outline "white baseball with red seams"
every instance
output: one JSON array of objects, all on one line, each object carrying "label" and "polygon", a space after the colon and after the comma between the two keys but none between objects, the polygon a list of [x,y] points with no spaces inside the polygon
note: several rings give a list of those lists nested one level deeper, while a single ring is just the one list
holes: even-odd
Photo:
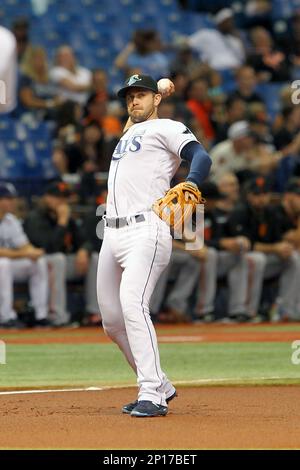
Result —
[{"label": "white baseball with red seams", "polygon": [[[151,210],[152,204],[170,188],[170,183],[181,162],[180,154],[183,147],[189,142],[198,140],[183,124],[169,119],[152,119],[132,125],[120,140],[113,154],[108,178],[107,219],[126,217],[130,224],[118,228],[106,226],[101,250],[99,258],[97,284],[98,299],[104,328],[107,334],[116,342],[137,375],[139,388],[138,401],[146,400],[162,405],[166,405],[166,400],[176,391],[162,370],[160,364],[156,334],[150,317],[149,306],[152,293],[160,275],[169,262],[172,248],[172,240],[168,226]],[[138,213],[143,217],[137,221],[135,217]]]},{"label": "white baseball with red seams", "polygon": [[171,91],[172,87],[174,86],[172,81],[170,79],[166,78],[161,78],[157,83],[158,87],[158,91],[163,94],[167,93],[167,92]]}]

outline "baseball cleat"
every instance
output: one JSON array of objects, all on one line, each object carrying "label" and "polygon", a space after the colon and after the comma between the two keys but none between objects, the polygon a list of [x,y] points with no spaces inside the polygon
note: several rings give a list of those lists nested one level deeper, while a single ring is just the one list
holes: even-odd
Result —
[{"label": "baseball cleat", "polygon": [[169,407],[156,404],[150,401],[139,401],[137,405],[133,410],[131,413],[132,418],[133,417],[157,417],[164,416],[168,413],[168,408]]},{"label": "baseball cleat", "polygon": [[[138,404],[138,400],[135,401],[127,404],[122,407],[122,413],[127,414],[131,414],[131,413],[133,410]],[[178,396],[176,389],[173,394],[170,397],[166,398],[166,402],[168,403],[176,397]]]}]

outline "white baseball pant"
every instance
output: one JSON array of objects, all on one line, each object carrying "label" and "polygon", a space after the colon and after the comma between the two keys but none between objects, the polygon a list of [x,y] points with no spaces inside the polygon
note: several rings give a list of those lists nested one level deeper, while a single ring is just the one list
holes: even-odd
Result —
[{"label": "white baseball pant", "polygon": [[2,257],[0,260],[0,320],[3,322],[16,319],[17,315],[13,308],[13,285],[14,281],[27,281],[28,279],[30,297],[35,313],[36,320],[41,320],[47,318],[48,312],[48,274],[47,265],[45,257],[40,257],[37,261],[33,261],[28,258],[13,259]]},{"label": "white baseball pant", "polygon": [[160,274],[169,262],[172,248],[172,240],[167,226],[152,212],[144,213],[146,221],[138,223],[134,221],[129,225],[118,229],[105,227],[104,239],[99,258],[97,280],[97,292],[99,305],[105,332],[120,348],[131,366],[137,375],[139,388],[138,400],[148,400],[161,405],[166,405],[166,400],[175,390],[161,368],[156,333],[150,317],[149,304],[151,296]]}]

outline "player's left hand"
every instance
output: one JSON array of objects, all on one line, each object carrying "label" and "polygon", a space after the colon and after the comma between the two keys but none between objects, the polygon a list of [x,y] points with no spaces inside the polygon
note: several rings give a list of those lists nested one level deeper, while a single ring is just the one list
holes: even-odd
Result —
[{"label": "player's left hand", "polygon": [[205,202],[196,184],[189,181],[180,183],[168,190],[163,197],[155,201],[151,209],[175,231],[182,229],[188,222],[195,211],[197,205]]}]

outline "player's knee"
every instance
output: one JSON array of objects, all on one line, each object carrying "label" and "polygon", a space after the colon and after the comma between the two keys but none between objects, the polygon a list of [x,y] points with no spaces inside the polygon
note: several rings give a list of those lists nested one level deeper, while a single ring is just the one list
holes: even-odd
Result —
[{"label": "player's knee", "polygon": [[122,291],[120,294],[120,300],[122,308],[123,313],[126,318],[129,318],[132,314],[135,318],[137,310],[140,310],[141,306],[141,300],[139,296],[132,292],[133,293],[127,292],[122,294]]},{"label": "player's knee", "polygon": [[118,338],[120,334],[124,329],[124,324],[118,323],[116,323],[112,324],[111,322],[103,320],[102,324],[103,328],[104,331],[107,336],[114,341]]},{"label": "player's knee", "polygon": [[39,270],[40,271],[44,273],[48,272],[47,271],[47,261],[45,257],[43,256],[39,258],[38,258],[36,262],[37,266]]},{"label": "player's knee", "polygon": [[67,259],[65,254],[63,253],[57,253],[50,255],[48,258],[48,264],[49,264],[55,268],[60,270],[61,271],[65,271],[66,269]]},{"label": "player's knee", "polygon": [[263,253],[255,252],[251,252],[253,253],[249,253],[248,257],[248,261],[253,263],[255,271],[258,272],[262,272],[265,270],[267,262],[267,258],[265,254]]}]

